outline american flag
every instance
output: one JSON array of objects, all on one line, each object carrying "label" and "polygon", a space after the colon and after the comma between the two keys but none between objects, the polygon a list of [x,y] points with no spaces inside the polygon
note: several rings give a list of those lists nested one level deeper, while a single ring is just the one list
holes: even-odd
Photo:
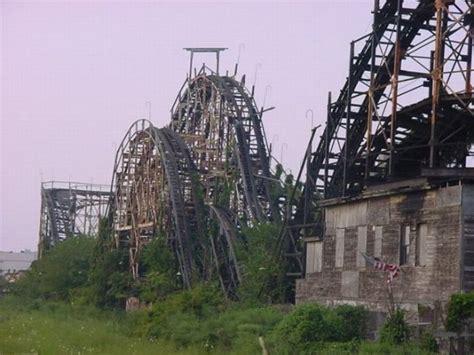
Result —
[{"label": "american flag", "polygon": [[387,279],[386,283],[391,284],[395,277],[396,278],[400,273],[400,269],[399,265],[386,263],[380,259],[376,257],[371,257],[363,253],[361,253],[365,260],[376,269],[389,272],[388,273]]}]

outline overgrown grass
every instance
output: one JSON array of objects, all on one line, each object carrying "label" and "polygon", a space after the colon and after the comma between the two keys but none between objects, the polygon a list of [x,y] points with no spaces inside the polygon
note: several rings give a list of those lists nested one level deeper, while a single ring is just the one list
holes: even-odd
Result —
[{"label": "overgrown grass", "polygon": [[[284,312],[274,307],[259,307],[248,309],[243,308],[238,305],[212,314],[208,313],[203,314],[201,309],[182,311],[172,308],[172,304],[179,304],[178,300],[171,300],[149,312],[144,310],[130,313],[107,311],[84,305],[69,305],[63,302],[41,301],[10,296],[0,300],[0,354],[34,353],[45,354],[218,354],[226,353],[235,354],[260,354],[262,350],[258,342],[258,336],[266,334],[282,319]],[[155,313],[164,311],[166,306],[170,307],[169,312],[161,317]]]},{"label": "overgrown grass", "polygon": [[[129,314],[122,312],[104,311],[90,306],[76,305],[72,306],[61,302],[35,301],[14,297],[0,298],[0,354],[34,353],[43,354],[218,354],[226,353],[235,354],[261,354],[262,350],[258,341],[259,336],[263,337],[271,354],[301,354],[300,349],[286,348],[272,342],[272,333],[279,323],[285,318],[292,307],[286,306],[267,306],[248,308],[236,305],[204,317],[200,317],[198,312],[172,312],[163,318],[164,324],[157,323],[154,312],[140,311]],[[314,347],[303,353],[324,354],[430,354],[419,349],[418,344],[410,343],[398,346],[366,341],[354,340],[346,342],[315,342]],[[150,330],[150,326],[157,327]]]},{"label": "overgrown grass", "polygon": [[156,304],[148,311],[143,311],[132,316],[135,324],[132,328],[142,332],[136,335],[162,339],[171,342],[181,349],[188,348],[204,349],[209,352],[217,353],[252,354],[259,354],[262,350],[259,344],[259,336],[267,336],[275,326],[287,313],[285,307],[280,306],[254,305],[250,306],[239,303],[224,303],[216,289],[203,285],[190,290],[182,291],[170,296],[165,300]]},{"label": "overgrown grass", "polygon": [[[364,340],[366,334],[367,310],[361,307],[343,306],[332,308],[315,305],[274,305],[275,301],[282,298],[285,289],[279,281],[282,270],[267,253],[272,246],[271,238],[278,235],[273,225],[259,225],[253,230],[246,230],[246,238],[251,241],[240,250],[246,282],[241,285],[239,302],[231,302],[224,297],[216,280],[206,281],[184,290],[178,284],[174,270],[169,268],[172,258],[167,246],[157,239],[144,250],[142,261],[143,276],[139,282],[133,280],[128,270],[128,256],[125,250],[108,250],[105,243],[108,239],[106,229],[96,243],[91,238],[70,238],[53,249],[42,259],[34,263],[30,271],[14,285],[4,283],[1,287],[13,295],[0,300],[0,355],[12,353],[65,354],[180,354],[261,354],[260,336],[271,354],[423,354],[413,342],[398,345],[368,342]],[[136,296],[147,304],[147,308],[126,314],[123,310],[125,301],[129,296]]]},{"label": "overgrown grass", "polygon": [[43,354],[164,354],[176,353],[199,354],[205,353],[196,349],[187,349],[181,353],[173,344],[158,340],[154,340],[128,335],[127,323],[123,315],[110,312],[100,311],[94,308],[81,306],[74,307],[60,303],[45,302],[41,304],[37,302],[21,303],[26,301],[9,297],[0,300],[0,354],[36,353]]}]

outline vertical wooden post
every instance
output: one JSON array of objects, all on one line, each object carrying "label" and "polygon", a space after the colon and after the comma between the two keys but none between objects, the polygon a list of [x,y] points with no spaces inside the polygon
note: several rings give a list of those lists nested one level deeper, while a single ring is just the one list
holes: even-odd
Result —
[{"label": "vertical wooden post", "polygon": [[366,141],[366,151],[365,174],[365,179],[368,180],[370,174],[369,169],[370,161],[370,157],[372,126],[372,119],[374,111],[373,103],[374,81],[375,77],[376,53],[376,28],[377,14],[379,10],[379,1],[377,0],[374,2],[373,19],[372,30],[371,47],[370,82],[370,86],[368,90],[368,94],[367,98],[368,102],[367,113]]},{"label": "vertical wooden post", "polygon": [[331,92],[328,92],[327,115],[326,124],[325,135],[324,140],[325,138],[325,152],[324,175],[324,193],[323,197],[326,199],[328,196],[327,190],[328,184],[328,176],[329,154],[329,131],[331,128],[332,123],[331,112]]},{"label": "vertical wooden post", "polygon": [[436,8],[436,25],[435,44],[434,59],[432,75],[432,105],[431,120],[430,145],[430,151],[429,166],[434,167],[436,163],[435,159],[436,151],[436,127],[441,83],[442,71],[442,60],[441,56],[442,52],[442,22],[443,0],[436,0],[435,4]]},{"label": "vertical wooden post", "polygon": [[399,74],[401,62],[401,49],[400,42],[401,18],[402,0],[398,0],[397,10],[396,31],[396,37],[394,59],[393,71],[391,80],[392,90],[392,109],[391,113],[390,134],[390,142],[389,165],[389,169],[388,173],[390,177],[393,175],[394,166],[393,165],[395,145],[395,140],[396,122],[397,116],[398,94],[398,84]]},{"label": "vertical wooden post", "polygon": [[343,198],[346,194],[347,184],[348,154],[348,149],[350,138],[350,125],[352,105],[352,82],[351,78],[353,66],[354,48],[354,42],[351,42],[350,47],[349,73],[348,78],[347,108],[346,113],[346,126],[344,150],[343,155],[344,153],[344,158],[343,163],[344,161],[343,173],[342,194]]}]

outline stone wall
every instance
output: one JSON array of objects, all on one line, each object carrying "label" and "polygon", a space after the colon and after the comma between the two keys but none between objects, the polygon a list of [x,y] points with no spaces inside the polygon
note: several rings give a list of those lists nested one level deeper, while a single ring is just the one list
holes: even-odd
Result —
[{"label": "stone wall", "polygon": [[474,290],[474,186],[464,186],[463,191],[463,243],[462,247],[463,253],[462,290],[469,291]]},{"label": "stone wall", "polygon": [[[404,228],[409,236],[409,250],[405,265],[401,265],[401,275],[392,282],[394,302],[408,311],[409,321],[416,323],[430,321],[435,317],[435,305],[443,305],[452,293],[459,291],[462,287],[462,271],[461,255],[463,214],[462,207],[463,185],[373,197],[362,198],[356,201],[341,203],[325,207],[325,234],[322,249],[322,272],[307,273],[305,278],[297,281],[296,290],[296,303],[313,302],[328,304],[348,303],[365,305],[373,312],[386,312],[388,303],[388,291],[385,272],[374,269],[360,262],[359,252],[364,250],[371,256],[380,252],[380,233],[382,236],[381,259],[389,263],[400,264],[400,239]],[[336,255],[340,256],[343,243],[343,260],[336,263]],[[376,235],[379,236],[377,249]]]}]

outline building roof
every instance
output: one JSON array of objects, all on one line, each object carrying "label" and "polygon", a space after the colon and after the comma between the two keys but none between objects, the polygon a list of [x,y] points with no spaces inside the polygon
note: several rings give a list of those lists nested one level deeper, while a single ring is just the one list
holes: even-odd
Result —
[{"label": "building roof", "polygon": [[26,270],[30,267],[32,262],[37,259],[37,253],[27,250],[19,252],[5,251],[0,251],[0,274],[12,272],[16,272]]}]

